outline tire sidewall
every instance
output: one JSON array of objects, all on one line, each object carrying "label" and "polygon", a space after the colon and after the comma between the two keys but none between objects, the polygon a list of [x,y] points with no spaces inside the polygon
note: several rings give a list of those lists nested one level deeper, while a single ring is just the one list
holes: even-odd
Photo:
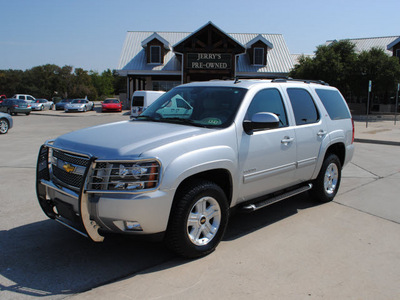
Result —
[{"label": "tire sidewall", "polygon": [[0,126],[3,122],[5,125],[5,130],[4,132],[0,132],[0,134],[6,134],[8,132],[9,126],[8,121],[4,119],[1,119],[0,122]]},{"label": "tire sidewall", "polygon": [[[229,214],[229,209],[226,197],[222,189],[217,185],[208,181],[202,181],[193,184],[190,188],[186,189],[185,192],[177,194],[178,199],[176,205],[174,205],[166,235],[166,243],[169,248],[178,254],[185,257],[192,258],[200,257],[208,254],[215,250],[224,235],[228,220]],[[200,246],[193,244],[188,235],[187,228],[187,224],[190,213],[195,203],[204,197],[213,197],[218,203],[221,214],[221,221],[217,232],[213,238],[205,245]]]},{"label": "tire sidewall", "polygon": [[[323,163],[320,171],[317,178],[314,182],[314,186],[312,190],[312,194],[315,199],[322,202],[329,202],[333,200],[337,193],[340,186],[341,180],[341,171],[342,167],[339,158],[334,154],[329,154],[325,159]],[[334,192],[330,194],[327,193],[324,186],[324,179],[328,166],[332,164],[332,163],[336,165],[338,172],[338,177],[336,186]]]}]

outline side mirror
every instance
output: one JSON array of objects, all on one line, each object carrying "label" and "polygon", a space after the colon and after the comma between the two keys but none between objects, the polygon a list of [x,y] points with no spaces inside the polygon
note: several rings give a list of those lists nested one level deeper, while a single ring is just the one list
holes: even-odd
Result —
[{"label": "side mirror", "polygon": [[278,128],[280,123],[279,118],[276,114],[267,112],[261,112],[254,114],[251,119],[252,120],[246,120],[243,122],[243,126],[244,130],[246,133],[251,135],[255,130],[262,130],[269,129]]}]

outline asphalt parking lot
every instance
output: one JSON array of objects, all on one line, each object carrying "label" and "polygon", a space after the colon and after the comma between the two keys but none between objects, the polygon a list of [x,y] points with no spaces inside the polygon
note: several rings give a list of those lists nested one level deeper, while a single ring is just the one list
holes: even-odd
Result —
[{"label": "asphalt parking lot", "polygon": [[400,125],[392,122],[373,122],[365,129],[365,123],[356,123],[356,152],[352,162],[344,169],[341,188],[334,202],[320,205],[310,200],[307,193],[275,204],[254,213],[236,215],[231,219],[226,236],[215,252],[204,258],[196,260],[184,260],[171,253],[161,244],[115,236],[100,244],[93,243],[47,218],[38,205],[35,192],[35,170],[37,154],[40,146],[45,140],[79,128],[129,119],[128,113],[109,113],[91,112],[67,114],[61,111],[46,111],[14,116],[14,127],[5,135],[0,137],[0,299],[163,299],[400,299],[400,203],[399,199],[400,161],[399,153]]}]

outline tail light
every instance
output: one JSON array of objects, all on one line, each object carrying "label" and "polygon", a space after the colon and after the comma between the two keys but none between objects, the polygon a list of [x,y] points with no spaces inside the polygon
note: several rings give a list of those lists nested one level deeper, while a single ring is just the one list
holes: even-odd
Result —
[{"label": "tail light", "polygon": [[352,145],[354,143],[355,135],[355,129],[354,122],[353,118],[351,119],[352,123],[352,143],[351,141]]}]

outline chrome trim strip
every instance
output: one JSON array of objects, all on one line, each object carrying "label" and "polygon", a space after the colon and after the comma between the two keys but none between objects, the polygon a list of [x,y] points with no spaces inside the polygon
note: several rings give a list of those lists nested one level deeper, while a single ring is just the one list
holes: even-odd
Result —
[{"label": "chrome trim strip", "polygon": [[87,238],[88,238],[90,237],[86,234],[80,231],[64,222],[57,218],[54,220],[61,224],[74,231],[83,236]]},{"label": "chrome trim strip", "polygon": [[297,166],[297,163],[291,163],[289,164],[269,169],[256,172],[248,174],[243,175],[243,182],[245,183],[249,183],[258,180],[266,178],[270,176],[275,175],[293,170],[295,170]]},{"label": "chrome trim strip", "polygon": [[300,168],[308,166],[313,165],[317,162],[317,157],[314,157],[310,158],[303,160],[297,162],[297,167]]},{"label": "chrome trim strip", "polygon": [[79,199],[79,195],[73,191],[65,188],[56,186],[53,182],[42,179],[40,180],[40,184],[41,184],[51,189],[63,194],[71,197],[77,200]]}]

